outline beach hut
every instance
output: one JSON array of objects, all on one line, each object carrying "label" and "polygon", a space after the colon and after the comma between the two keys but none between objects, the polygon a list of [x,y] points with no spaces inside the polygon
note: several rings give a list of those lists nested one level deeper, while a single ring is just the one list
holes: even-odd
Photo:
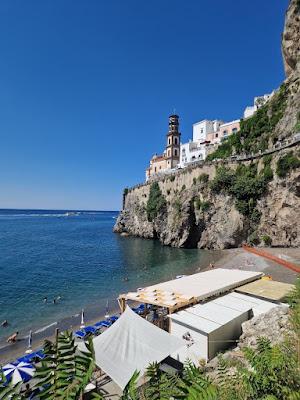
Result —
[{"label": "beach hut", "polygon": [[272,302],[234,292],[228,294],[202,304],[199,304],[171,314],[169,317],[171,322],[170,327],[170,333],[185,340],[186,346],[173,354],[173,357],[183,362],[187,359],[191,359],[197,365],[201,359],[208,361],[217,355],[217,353],[235,345],[242,332],[242,323],[257,315],[259,315],[266,312],[279,305]]},{"label": "beach hut", "polygon": [[[140,372],[140,384],[143,384],[143,374],[151,362],[160,362],[166,358],[171,354],[185,345],[183,340],[174,336],[150,323],[135,313],[128,307],[117,321],[112,326],[99,336],[93,339],[96,365],[102,370],[123,390],[131,378],[135,371]],[[79,343],[79,349],[84,343]]]}]

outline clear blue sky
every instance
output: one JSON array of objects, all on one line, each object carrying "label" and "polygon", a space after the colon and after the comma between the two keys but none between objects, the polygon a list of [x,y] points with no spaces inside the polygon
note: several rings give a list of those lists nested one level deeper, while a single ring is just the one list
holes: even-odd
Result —
[{"label": "clear blue sky", "polygon": [[175,107],[180,117],[183,142],[192,136],[192,123],[205,118],[235,119],[240,117],[245,106],[251,103],[254,96],[269,92],[280,84],[284,77],[280,46],[287,0],[255,0],[249,1],[227,0],[87,0],[25,0],[1,0],[0,5],[0,198],[0,208],[120,209],[122,189],[144,180],[144,172],[152,153],[163,151],[169,115]]}]

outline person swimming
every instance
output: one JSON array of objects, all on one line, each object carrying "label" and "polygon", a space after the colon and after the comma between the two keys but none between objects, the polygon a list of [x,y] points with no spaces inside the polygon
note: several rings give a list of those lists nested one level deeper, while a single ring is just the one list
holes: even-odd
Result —
[{"label": "person swimming", "polygon": [[47,297],[44,297],[43,302],[46,303],[47,303],[48,299]]},{"label": "person swimming", "polygon": [[4,320],[1,324],[2,327],[7,327],[8,325],[8,321],[6,320]]}]

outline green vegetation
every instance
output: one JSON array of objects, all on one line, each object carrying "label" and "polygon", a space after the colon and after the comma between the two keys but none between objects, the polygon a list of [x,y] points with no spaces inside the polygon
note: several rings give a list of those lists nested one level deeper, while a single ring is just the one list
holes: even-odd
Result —
[{"label": "green vegetation", "polygon": [[253,116],[244,120],[242,118],[240,125],[240,131],[229,136],[212,154],[208,155],[207,160],[210,161],[214,159],[226,158],[234,154],[247,153],[258,153],[259,151],[264,152],[268,147],[268,143],[270,139],[276,142],[276,138],[274,135],[275,128],[280,119],[282,118],[286,107],[288,90],[285,84],[282,84],[278,92],[266,104],[259,108]]},{"label": "green vegetation", "polygon": [[198,177],[198,181],[202,183],[207,183],[209,180],[209,175],[205,173],[201,173]]},{"label": "green vegetation", "polygon": [[195,207],[197,210],[201,210],[203,212],[207,211],[210,208],[211,204],[209,201],[201,201],[201,199],[200,198],[196,198],[195,201]]},{"label": "green vegetation", "polygon": [[181,201],[177,198],[176,198],[173,204],[174,209],[175,209],[177,214],[180,214],[182,210],[182,206]]},{"label": "green vegetation", "polygon": [[170,181],[173,182],[175,179],[175,175],[173,175],[170,177]]},{"label": "green vegetation", "polygon": [[123,192],[124,197],[126,197],[127,193],[128,195],[129,189],[127,188],[125,188]]},{"label": "green vegetation", "polygon": [[298,112],[297,117],[297,121],[294,129],[296,133],[300,132],[300,112]]},{"label": "green vegetation", "polygon": [[212,181],[210,186],[212,191],[215,193],[223,192],[233,196],[235,199],[235,205],[238,211],[245,216],[247,216],[253,224],[257,224],[260,218],[260,214],[256,208],[257,201],[266,190],[268,182],[274,177],[270,165],[267,165],[260,174],[257,174],[257,167],[256,163],[249,166],[242,164],[237,167],[236,171],[223,167],[224,166],[217,168],[216,175]]},{"label": "green vegetation", "polygon": [[181,189],[181,191],[184,191],[186,189],[186,185],[184,184]]},{"label": "green vegetation", "polygon": [[272,242],[272,241],[271,237],[267,235],[263,235],[261,238],[264,243],[264,245],[269,246],[271,246]]},{"label": "green vegetation", "polygon": [[292,170],[300,167],[300,160],[292,151],[282,157],[277,161],[277,165],[276,172],[279,177],[282,178],[286,177],[289,173]]},{"label": "green vegetation", "polygon": [[155,219],[160,212],[164,209],[166,205],[166,201],[160,189],[158,182],[151,183],[149,196],[146,208],[148,221],[151,222]]},{"label": "green vegetation", "polygon": [[197,181],[196,177],[194,177],[193,180],[193,185],[196,185]]}]

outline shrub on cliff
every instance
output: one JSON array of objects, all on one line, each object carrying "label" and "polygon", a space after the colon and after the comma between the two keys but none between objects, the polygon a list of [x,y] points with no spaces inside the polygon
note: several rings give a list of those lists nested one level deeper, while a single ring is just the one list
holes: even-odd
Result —
[{"label": "shrub on cliff", "polygon": [[198,177],[198,181],[203,183],[207,183],[209,180],[209,175],[205,173],[201,173]]},{"label": "shrub on cliff", "polygon": [[282,157],[277,161],[277,165],[276,172],[279,177],[282,178],[286,177],[291,170],[298,168],[300,168],[300,159],[294,155],[292,151]]},{"label": "shrub on cliff", "polygon": [[211,181],[210,186],[211,190],[215,193],[219,193],[223,190],[228,190],[233,185],[235,177],[235,173],[231,170],[224,167],[218,167],[216,171],[216,175],[214,179]]},{"label": "shrub on cliff", "polygon": [[164,209],[166,205],[166,201],[164,196],[163,195],[159,186],[158,182],[155,182],[151,184],[149,196],[146,208],[148,221],[151,222],[156,218],[160,211]]}]

